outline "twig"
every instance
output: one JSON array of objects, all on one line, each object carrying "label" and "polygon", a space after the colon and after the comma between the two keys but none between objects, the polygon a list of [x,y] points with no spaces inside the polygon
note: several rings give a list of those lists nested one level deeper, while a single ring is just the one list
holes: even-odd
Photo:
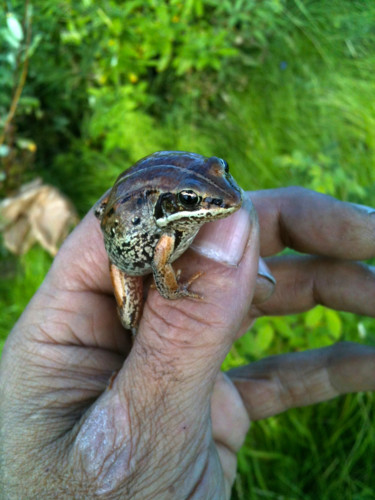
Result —
[{"label": "twig", "polygon": [[29,50],[31,38],[31,19],[28,14],[29,6],[29,0],[26,0],[25,5],[25,24],[26,32],[25,53],[25,57],[20,77],[18,83],[14,92],[10,108],[6,119],[4,125],[2,134],[0,136],[0,147],[4,142],[9,128],[13,119],[25,84],[28,71],[29,59]]}]

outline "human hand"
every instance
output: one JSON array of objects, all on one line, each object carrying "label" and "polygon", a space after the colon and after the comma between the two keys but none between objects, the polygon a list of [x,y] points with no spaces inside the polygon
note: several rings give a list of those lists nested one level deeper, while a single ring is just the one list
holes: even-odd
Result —
[{"label": "human hand", "polygon": [[[246,207],[230,218],[206,226],[195,244],[196,249],[215,258],[218,263],[189,250],[178,262],[186,276],[204,268],[205,274],[193,287],[205,297],[203,301],[180,300],[172,302],[162,299],[155,290],[150,290],[138,334],[131,351],[129,341],[117,318],[107,267],[107,260],[97,222],[90,213],[62,247],[46,279],[10,335],[1,361],[0,400],[2,463],[1,481],[7,498],[177,498],[228,498],[235,473],[236,455],[247,431],[250,418],[261,418],[306,403],[306,393],[310,391],[309,404],[345,392],[370,388],[373,350],[349,346],[343,371],[341,350],[332,349],[327,377],[327,352],[307,353],[303,365],[291,359],[264,361],[230,373],[231,380],[219,373],[220,366],[235,337],[243,333],[254,318],[262,314],[295,312],[314,306],[312,291],[318,291],[326,305],[336,307],[339,292],[344,309],[374,316],[374,305],[364,303],[361,293],[374,296],[375,279],[372,270],[335,260],[337,258],[364,259],[375,254],[374,217],[349,205],[305,191],[277,190],[252,194],[260,219],[262,256],[273,254],[281,249],[280,230],[298,250],[329,256],[329,261],[315,257],[305,261],[271,260],[270,267],[278,280],[275,295],[261,304],[273,288],[266,272],[257,279],[259,230],[250,208]],[[309,365],[321,383],[319,392],[305,380],[304,391],[295,390],[296,380],[300,380]],[[347,246],[340,240],[340,227],[351,227],[351,242]],[[293,283],[294,297],[291,301],[286,293]],[[327,284],[325,265],[334,279]],[[251,307],[254,288],[258,305]],[[326,225],[317,227],[323,213]],[[222,259],[227,259],[232,266],[223,266]],[[359,374],[356,368],[360,359],[362,370]],[[277,390],[277,373],[282,383]]]}]

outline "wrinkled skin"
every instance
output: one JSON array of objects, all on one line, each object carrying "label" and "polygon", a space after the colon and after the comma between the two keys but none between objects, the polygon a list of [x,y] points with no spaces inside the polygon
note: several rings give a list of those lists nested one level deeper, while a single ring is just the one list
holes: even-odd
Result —
[{"label": "wrinkled skin", "polygon": [[[10,334],[1,360],[0,375],[0,486],[4,499],[176,499],[228,499],[236,470],[236,453],[243,442],[251,420],[261,419],[295,407],[319,402],[347,392],[375,389],[375,352],[372,348],[350,343],[303,353],[280,355],[220,375],[220,366],[232,343],[258,316],[274,314],[280,315],[304,311],[318,304],[375,317],[375,269],[357,262],[375,256],[375,212],[299,188],[252,192],[252,199],[259,217],[259,227],[249,202],[232,217],[205,226],[189,251],[174,265],[188,276],[203,269],[205,273],[192,287],[204,300],[165,301],[153,288],[149,290],[138,334],[132,347],[117,317],[108,271],[108,262],[97,221],[91,211],[64,244],[43,284]],[[304,256],[272,257],[286,246],[302,252]],[[261,258],[258,272],[259,252],[266,260],[269,271]],[[277,281],[275,289],[271,272]]]}]

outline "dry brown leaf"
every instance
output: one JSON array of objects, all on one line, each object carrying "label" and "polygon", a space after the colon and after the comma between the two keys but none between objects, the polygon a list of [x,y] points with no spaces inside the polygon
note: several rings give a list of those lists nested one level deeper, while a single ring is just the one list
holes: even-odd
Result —
[{"label": "dry brown leaf", "polygon": [[44,184],[38,179],[31,183],[24,185],[15,196],[4,199],[0,204],[0,229],[3,233],[5,246],[12,252],[19,255],[25,253],[36,241],[52,255],[56,254],[59,246],[68,233],[70,228],[78,222],[78,217],[74,208],[70,201],[55,188]]}]

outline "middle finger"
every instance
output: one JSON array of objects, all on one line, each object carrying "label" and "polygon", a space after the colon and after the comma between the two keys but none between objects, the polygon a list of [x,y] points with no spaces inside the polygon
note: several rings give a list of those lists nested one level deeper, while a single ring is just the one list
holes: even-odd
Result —
[{"label": "middle finger", "polygon": [[369,259],[375,256],[375,209],[368,207],[340,201],[332,197],[306,189],[297,187],[274,189],[249,193],[258,214],[260,227],[260,248],[261,256],[265,257],[273,255],[288,247],[303,253],[323,255],[342,259],[357,260]]}]

